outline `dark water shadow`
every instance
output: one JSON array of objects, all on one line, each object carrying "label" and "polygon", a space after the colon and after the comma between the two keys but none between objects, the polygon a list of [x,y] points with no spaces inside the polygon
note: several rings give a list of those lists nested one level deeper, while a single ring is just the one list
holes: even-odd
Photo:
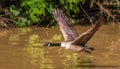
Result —
[{"label": "dark water shadow", "polygon": [[120,67],[119,65],[80,65],[80,67],[92,67],[90,68],[98,67],[103,68],[116,67]]}]

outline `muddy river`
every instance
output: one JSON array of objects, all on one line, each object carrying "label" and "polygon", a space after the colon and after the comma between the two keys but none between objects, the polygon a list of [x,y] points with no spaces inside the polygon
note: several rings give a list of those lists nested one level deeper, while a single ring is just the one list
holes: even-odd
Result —
[{"label": "muddy river", "polygon": [[[60,42],[64,40],[62,35],[58,27],[46,28],[41,27],[25,28],[13,28],[4,30],[0,30],[0,69],[120,69],[120,28],[118,24],[106,24],[108,25],[103,25],[100,29],[94,36],[87,44],[87,45],[95,48],[95,52],[94,50],[91,54],[83,53],[76,53],[66,50],[62,48],[56,47],[43,47],[42,44],[46,42]],[[82,33],[85,31],[91,27],[92,26],[75,26],[75,27],[80,35]]]}]

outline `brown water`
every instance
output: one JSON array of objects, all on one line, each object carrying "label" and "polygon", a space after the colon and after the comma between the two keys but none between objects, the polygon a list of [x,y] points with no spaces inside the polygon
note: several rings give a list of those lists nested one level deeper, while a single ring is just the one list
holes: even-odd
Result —
[{"label": "brown water", "polygon": [[[95,47],[95,51],[91,54],[81,53],[76,53],[66,50],[62,48],[56,47],[44,47],[41,45],[45,42],[59,42],[63,41],[63,37],[61,33],[57,27],[51,28],[15,28],[7,30],[1,30],[0,33],[0,69],[120,69],[120,36],[120,27],[119,29],[118,25],[114,25],[114,26],[110,24],[111,25],[105,25],[101,27],[101,28],[95,35],[87,44],[88,45],[94,47]],[[76,26],[77,31],[79,31],[79,35],[80,34],[85,31],[89,28],[88,26],[86,27]]]}]

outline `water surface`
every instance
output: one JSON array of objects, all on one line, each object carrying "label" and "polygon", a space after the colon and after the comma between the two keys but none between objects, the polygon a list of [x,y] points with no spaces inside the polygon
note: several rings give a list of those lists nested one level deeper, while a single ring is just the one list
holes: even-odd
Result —
[{"label": "water surface", "polygon": [[[118,25],[115,25],[109,24],[107,25],[103,25],[101,28],[95,35],[87,44],[89,46],[95,47],[95,51],[91,54],[81,53],[76,53],[66,50],[62,48],[56,47],[43,47],[42,44],[46,42],[59,42],[63,41],[63,37],[58,27],[48,28],[42,28],[38,27],[30,28],[14,28],[7,30],[1,30],[0,33],[0,69],[120,69],[120,36],[120,29]],[[91,27],[89,26],[75,26],[75,27],[80,35],[82,33]]]}]

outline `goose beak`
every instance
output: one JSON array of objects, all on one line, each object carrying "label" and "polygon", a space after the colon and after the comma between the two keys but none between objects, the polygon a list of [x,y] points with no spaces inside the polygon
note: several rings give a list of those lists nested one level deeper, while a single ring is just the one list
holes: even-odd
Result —
[{"label": "goose beak", "polygon": [[43,46],[48,46],[48,43],[44,43]]}]

